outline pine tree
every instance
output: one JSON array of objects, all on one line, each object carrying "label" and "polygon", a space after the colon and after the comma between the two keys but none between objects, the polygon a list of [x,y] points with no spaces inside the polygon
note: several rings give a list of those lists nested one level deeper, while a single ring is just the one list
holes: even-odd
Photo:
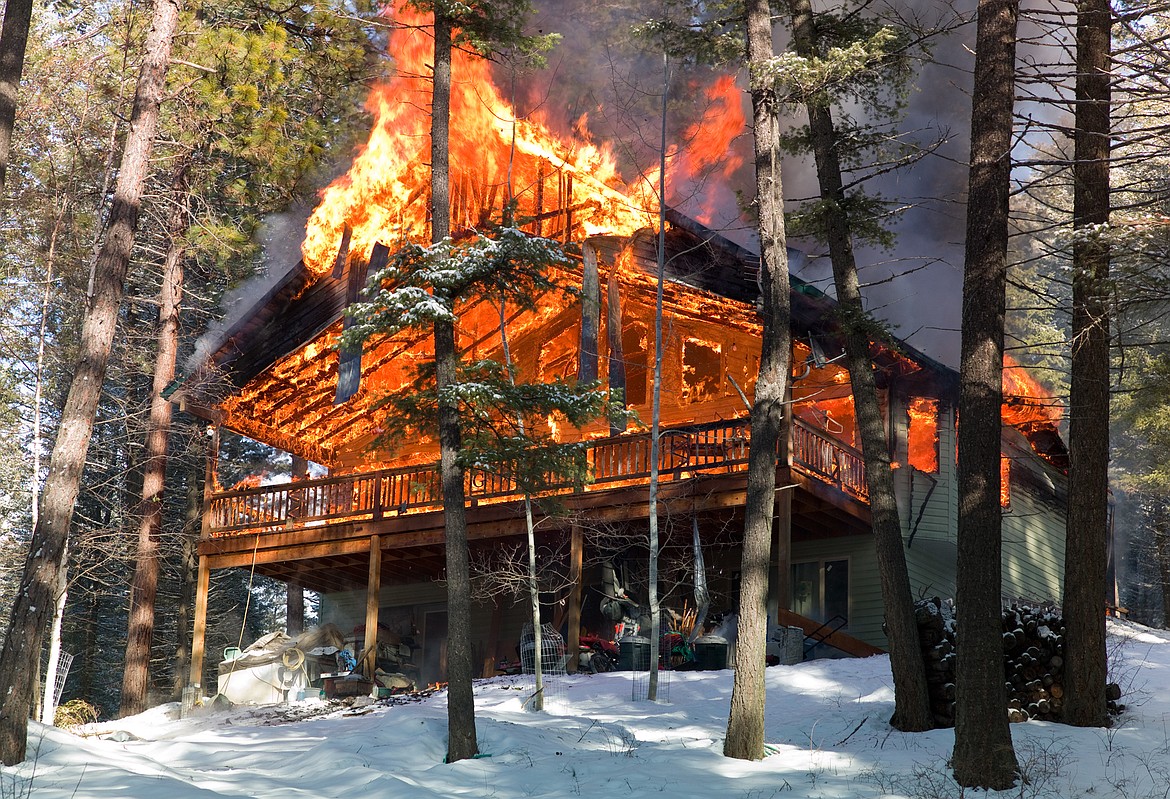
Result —
[{"label": "pine tree", "polygon": [[1065,694],[1062,720],[1078,726],[1107,726],[1105,613],[1109,488],[1110,335],[1108,307],[1110,303],[1109,250],[1101,232],[1110,220],[1111,44],[1112,9],[1108,0],[1088,0],[1078,3],[1074,164],[1072,342],[1069,436],[1069,500],[1065,558],[1063,612],[1066,628]]},{"label": "pine tree", "polygon": [[45,622],[59,578],[68,532],[106,370],[134,236],[163,94],[172,41],[180,13],[180,0],[159,0],[155,6],[151,28],[144,45],[144,59],[121,165],[106,240],[95,264],[94,294],[86,316],[79,359],[53,451],[41,507],[0,661],[0,761],[9,766],[25,759],[26,733]]},{"label": "pine tree", "polygon": [[[471,648],[470,577],[462,470],[457,459],[461,447],[460,423],[455,405],[445,389],[454,389],[458,379],[456,343],[453,321],[435,319],[433,329],[437,385],[439,390],[438,429],[443,496],[448,588],[448,763],[477,755],[472,687],[473,669]],[[506,49],[535,54],[551,45],[549,37],[529,37],[521,30],[531,10],[527,0],[483,0],[471,4],[421,0],[411,4],[433,15],[434,46],[431,127],[431,202],[432,244],[441,245],[449,236],[450,216],[448,135],[450,120],[451,47],[462,41],[481,54]]]},{"label": "pine tree", "polygon": [[774,82],[768,79],[767,69],[773,57],[771,13],[767,0],[748,0],[747,11],[748,62],[755,131],[756,200],[761,248],[760,276],[763,324],[759,372],[752,404],[750,441],[735,675],[724,755],[741,759],[761,759],[764,754],[764,678],[768,568],[775,497],[776,455],[781,438],[791,345],[789,280],[779,155],[778,112]]},{"label": "pine tree", "polygon": [[1020,774],[1008,726],[1000,618],[1002,537],[999,495],[1002,424],[1001,417],[1003,349],[1014,89],[1015,39],[1018,11],[1017,0],[980,0],[978,15],[964,274],[958,446],[959,497],[956,596],[959,635],[956,670],[956,726],[952,767],[955,780],[962,786],[1002,790],[1015,784]]}]

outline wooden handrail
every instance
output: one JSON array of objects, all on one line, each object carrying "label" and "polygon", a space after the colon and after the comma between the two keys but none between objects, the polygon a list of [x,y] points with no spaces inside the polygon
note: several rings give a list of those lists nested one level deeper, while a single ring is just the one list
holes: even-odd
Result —
[{"label": "wooden handrail", "polygon": [[[288,530],[348,520],[379,520],[385,517],[441,508],[441,496],[436,464],[424,464],[212,493],[205,528],[208,538],[245,532]],[[733,473],[747,470],[750,428],[747,418],[661,430],[658,471],[663,481],[676,481],[704,473]],[[796,419],[792,433],[792,465],[800,471],[831,484],[858,499],[866,499],[864,465],[860,452]],[[623,482],[635,483],[648,479],[650,472],[650,433],[643,432],[586,442],[587,454],[592,481],[583,488],[566,483],[549,487],[551,491],[598,490]],[[473,468],[467,472],[467,497],[472,504],[518,497],[515,483],[508,475]]]}]

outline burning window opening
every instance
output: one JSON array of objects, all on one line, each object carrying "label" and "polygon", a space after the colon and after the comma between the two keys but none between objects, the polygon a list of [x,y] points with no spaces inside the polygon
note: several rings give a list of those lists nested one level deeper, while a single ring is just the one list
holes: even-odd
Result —
[{"label": "burning window opening", "polygon": [[795,373],[791,390],[795,415],[812,425],[823,430],[834,438],[851,446],[856,446],[857,436],[855,411],[848,371],[838,363],[826,361],[818,366],[809,343],[796,340],[793,344],[792,362]]},{"label": "burning window opening", "polygon": [[916,397],[911,399],[907,407],[908,424],[907,443],[907,460],[910,465],[922,472],[930,474],[939,473],[939,400],[923,397]]},{"label": "burning window opening", "polygon": [[625,399],[627,406],[642,406],[647,404],[648,398],[649,357],[648,330],[646,326],[639,323],[631,323],[622,330],[622,346],[624,358],[626,384],[625,389]]},{"label": "burning window opening", "polygon": [[685,402],[694,403],[706,401],[717,397],[720,392],[722,369],[722,346],[718,343],[692,338],[684,339],[682,351],[682,394]]},{"label": "burning window opening", "polygon": [[1000,509],[1011,510],[1011,459],[1006,456],[1001,456],[1000,473]]}]

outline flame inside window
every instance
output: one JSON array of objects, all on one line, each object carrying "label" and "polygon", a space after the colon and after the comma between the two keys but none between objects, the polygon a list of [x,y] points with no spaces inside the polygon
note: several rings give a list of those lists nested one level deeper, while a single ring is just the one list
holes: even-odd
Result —
[{"label": "flame inside window", "polygon": [[634,323],[622,330],[622,344],[626,375],[625,397],[627,406],[641,406],[647,403],[647,386],[649,370],[649,352],[648,331],[645,325]]},{"label": "flame inside window", "polygon": [[684,341],[682,359],[682,372],[683,394],[687,402],[695,403],[714,398],[719,394],[721,370],[721,344],[689,338]]},{"label": "flame inside window", "polygon": [[925,473],[937,473],[939,469],[939,455],[938,448],[939,436],[938,421],[939,403],[937,399],[922,397],[914,397],[906,408],[909,421],[907,438],[908,460],[910,465]]},{"label": "flame inside window", "polygon": [[1000,504],[1001,508],[1006,509],[1010,508],[1011,502],[1011,459],[1007,457],[1001,456],[1000,475]]}]

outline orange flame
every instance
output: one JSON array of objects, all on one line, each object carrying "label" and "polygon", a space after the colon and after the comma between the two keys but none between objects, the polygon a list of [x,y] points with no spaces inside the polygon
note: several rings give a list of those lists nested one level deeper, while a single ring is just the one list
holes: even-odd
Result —
[{"label": "orange flame", "polygon": [[[502,208],[514,196],[516,224],[535,234],[576,242],[596,233],[627,235],[657,222],[657,205],[644,180],[629,188],[619,176],[612,150],[589,141],[579,123],[576,141],[559,140],[540,117],[517,118],[516,112],[492,82],[487,61],[456,48],[453,52],[450,143],[452,228],[456,233],[499,221]],[[352,228],[351,251],[365,255],[376,241],[408,240],[423,241],[429,239],[430,81],[433,41],[426,29],[431,18],[404,7],[393,13],[395,25],[388,47],[396,62],[396,76],[372,91],[366,105],[376,119],[369,140],[347,174],[328,187],[308,224],[302,254],[307,268],[318,278],[330,270],[346,226]],[[722,126],[742,131],[744,121],[727,112],[738,103],[712,105],[723,110],[716,115]],[[734,85],[729,78],[717,85],[734,96]],[[706,152],[694,160],[704,164],[719,156]],[[717,137],[696,137],[718,150]]]},{"label": "orange flame", "polygon": [[939,403],[937,399],[922,397],[914,397],[906,408],[909,421],[907,440],[908,454],[907,459],[910,465],[925,473],[937,473],[939,469],[938,443],[939,439],[938,417]]},{"label": "orange flame", "polygon": [[1054,427],[1059,424],[1062,416],[1062,408],[1057,399],[1049,391],[1030,375],[1026,369],[1005,353],[1002,377],[1003,401],[1001,414],[1004,423],[1011,425],[1026,433],[1030,429],[1038,427]]},{"label": "orange flame", "polygon": [[[733,175],[744,163],[743,157],[732,149],[732,143],[744,130],[746,121],[740,92],[732,75],[718,77],[713,84],[705,89],[708,102],[700,120],[689,127],[684,134],[685,149],[670,152],[671,167],[667,177],[668,196],[674,204],[688,204],[689,197],[694,194],[704,195],[705,206],[693,214],[699,221],[707,225],[716,224],[713,218],[715,207],[732,208],[737,207],[729,182]],[[705,187],[713,178],[717,180],[713,193]],[[728,193],[728,197],[719,197],[720,193]]]},{"label": "orange flame", "polygon": [[1005,509],[1009,508],[1011,503],[1011,459],[1005,456],[1001,457],[1000,476],[1000,506]]}]

